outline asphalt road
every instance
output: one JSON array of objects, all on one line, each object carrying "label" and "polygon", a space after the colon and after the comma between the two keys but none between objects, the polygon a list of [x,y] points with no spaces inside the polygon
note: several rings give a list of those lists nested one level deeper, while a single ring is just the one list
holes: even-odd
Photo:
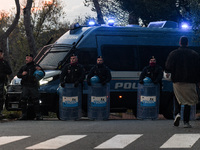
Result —
[{"label": "asphalt road", "polygon": [[182,122],[179,127],[173,127],[173,120],[119,120],[97,121],[90,121],[86,119],[78,121],[62,121],[55,119],[46,119],[42,121],[16,121],[0,122],[0,150],[12,150],[35,149],[48,149],[71,150],[82,150],[105,149],[142,150],[172,149],[181,149],[188,150],[186,149],[199,150],[200,148],[200,121],[191,121],[193,128],[183,128]]}]

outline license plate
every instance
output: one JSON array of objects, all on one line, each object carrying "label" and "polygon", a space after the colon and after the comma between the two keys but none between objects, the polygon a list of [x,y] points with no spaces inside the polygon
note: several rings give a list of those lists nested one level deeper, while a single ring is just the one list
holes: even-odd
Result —
[{"label": "license plate", "polygon": [[18,108],[18,104],[12,104],[11,107],[14,108]]}]

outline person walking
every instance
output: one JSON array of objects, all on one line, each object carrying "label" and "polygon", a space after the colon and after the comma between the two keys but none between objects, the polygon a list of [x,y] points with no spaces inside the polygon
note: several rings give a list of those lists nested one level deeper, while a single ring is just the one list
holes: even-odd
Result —
[{"label": "person walking", "polygon": [[39,86],[39,82],[34,75],[34,72],[37,70],[41,70],[44,74],[45,76],[45,73],[41,67],[33,61],[33,55],[31,54],[28,55],[26,55],[26,65],[22,66],[17,74],[17,77],[22,79],[21,81],[22,89],[21,102],[22,112],[22,116],[18,119],[21,120],[26,120],[28,119],[27,112],[27,103],[29,103],[31,99],[32,104],[33,102],[34,107],[34,111],[36,115],[36,120],[43,120],[40,108],[39,99],[39,92],[38,90]]},{"label": "person walking", "polygon": [[[191,105],[194,105],[198,103],[198,100],[197,85],[200,81],[200,57],[198,53],[193,50],[188,48],[188,38],[184,36],[182,37],[181,37],[179,42],[180,46],[179,48],[171,52],[168,57],[166,63],[166,70],[164,70],[168,73],[171,73],[171,79],[173,83],[173,87],[176,100],[175,101],[175,113],[174,126],[179,126],[180,118],[181,120],[180,113],[181,105],[184,105],[184,111],[183,116],[184,128],[190,128],[192,127],[189,122],[190,120],[190,113]],[[166,75],[169,76],[169,74]]]},{"label": "person walking", "polygon": [[103,86],[104,85],[109,82],[110,82],[111,78],[112,78],[111,75],[109,68],[104,64],[104,61],[102,56],[98,56],[97,59],[97,64],[93,67],[91,69],[87,77],[87,83],[90,87],[91,85],[91,81],[90,81],[93,76],[98,76],[99,80],[99,84],[100,82]]},{"label": "person walking", "polygon": [[4,102],[5,100],[4,101],[5,94],[6,92],[5,93],[5,88],[7,84],[8,80],[7,76],[12,74],[12,72],[11,68],[6,60],[4,60],[4,54],[2,50],[0,50],[0,117],[1,117],[4,115],[2,114]]}]

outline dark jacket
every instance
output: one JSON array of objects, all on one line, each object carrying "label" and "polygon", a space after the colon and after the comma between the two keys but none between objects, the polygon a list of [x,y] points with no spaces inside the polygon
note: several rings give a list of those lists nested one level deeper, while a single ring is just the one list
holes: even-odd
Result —
[{"label": "dark jacket", "polygon": [[82,83],[84,81],[85,77],[85,71],[82,65],[78,64],[73,65],[69,64],[67,64],[67,66],[66,64],[62,70],[60,77],[60,82],[63,83]]},{"label": "dark jacket", "polygon": [[7,75],[13,74],[12,73],[12,71],[7,61],[6,61],[2,59],[0,61],[0,83],[6,83],[8,79],[7,80]]},{"label": "dark jacket", "polygon": [[161,66],[157,65],[153,66],[155,67],[147,66],[145,67],[140,75],[139,82],[142,83],[143,83],[143,79],[146,77],[152,78],[151,79],[154,84],[155,83],[159,83],[161,87],[162,83],[163,73],[163,71]]},{"label": "dark jacket", "polygon": [[[39,86],[39,82],[33,75],[36,70],[36,66],[39,66],[42,70],[44,72],[42,68],[33,61],[32,62],[25,64],[27,65],[22,66],[18,73],[17,72],[17,77],[20,78],[22,78],[21,83],[21,85],[26,86],[34,87],[38,87]],[[26,75],[22,75],[23,71],[26,71],[27,73]]]},{"label": "dark jacket", "polygon": [[103,64],[99,65],[98,64],[96,65],[92,68],[91,69],[87,77],[87,82],[90,86],[90,80],[94,75],[95,77],[95,75],[99,77],[100,81],[100,83],[105,84],[108,82],[110,82],[111,78],[111,74],[109,68]]},{"label": "dark jacket", "polygon": [[166,63],[166,72],[171,73],[171,76],[172,82],[180,82],[191,83],[195,83],[200,82],[200,57],[198,53],[186,47],[181,47],[171,52],[168,57]]}]

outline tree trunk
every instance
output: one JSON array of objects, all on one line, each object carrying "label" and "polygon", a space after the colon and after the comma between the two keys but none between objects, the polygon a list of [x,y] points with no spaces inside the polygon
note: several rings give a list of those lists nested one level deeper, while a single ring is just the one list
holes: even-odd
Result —
[{"label": "tree trunk", "polygon": [[135,13],[129,13],[128,23],[131,24],[133,24],[138,25],[139,23],[138,22],[138,18],[133,14]]},{"label": "tree trunk", "polygon": [[101,8],[100,8],[98,0],[93,0],[94,5],[97,13],[97,20],[98,24],[105,24],[104,19],[103,21],[103,16],[101,10]]},{"label": "tree trunk", "polygon": [[7,52],[7,39],[12,31],[15,29],[18,23],[20,16],[20,7],[19,0],[15,0],[16,8],[17,12],[15,18],[13,22],[6,32],[0,36],[0,46],[4,53],[4,55],[8,62],[10,62],[8,50]]},{"label": "tree trunk", "polygon": [[30,52],[31,53],[35,56],[36,56],[35,40],[33,34],[33,26],[31,24],[31,12],[32,4],[33,0],[27,0],[27,2],[26,6],[23,10],[24,14],[24,24],[27,38],[29,46]]}]

